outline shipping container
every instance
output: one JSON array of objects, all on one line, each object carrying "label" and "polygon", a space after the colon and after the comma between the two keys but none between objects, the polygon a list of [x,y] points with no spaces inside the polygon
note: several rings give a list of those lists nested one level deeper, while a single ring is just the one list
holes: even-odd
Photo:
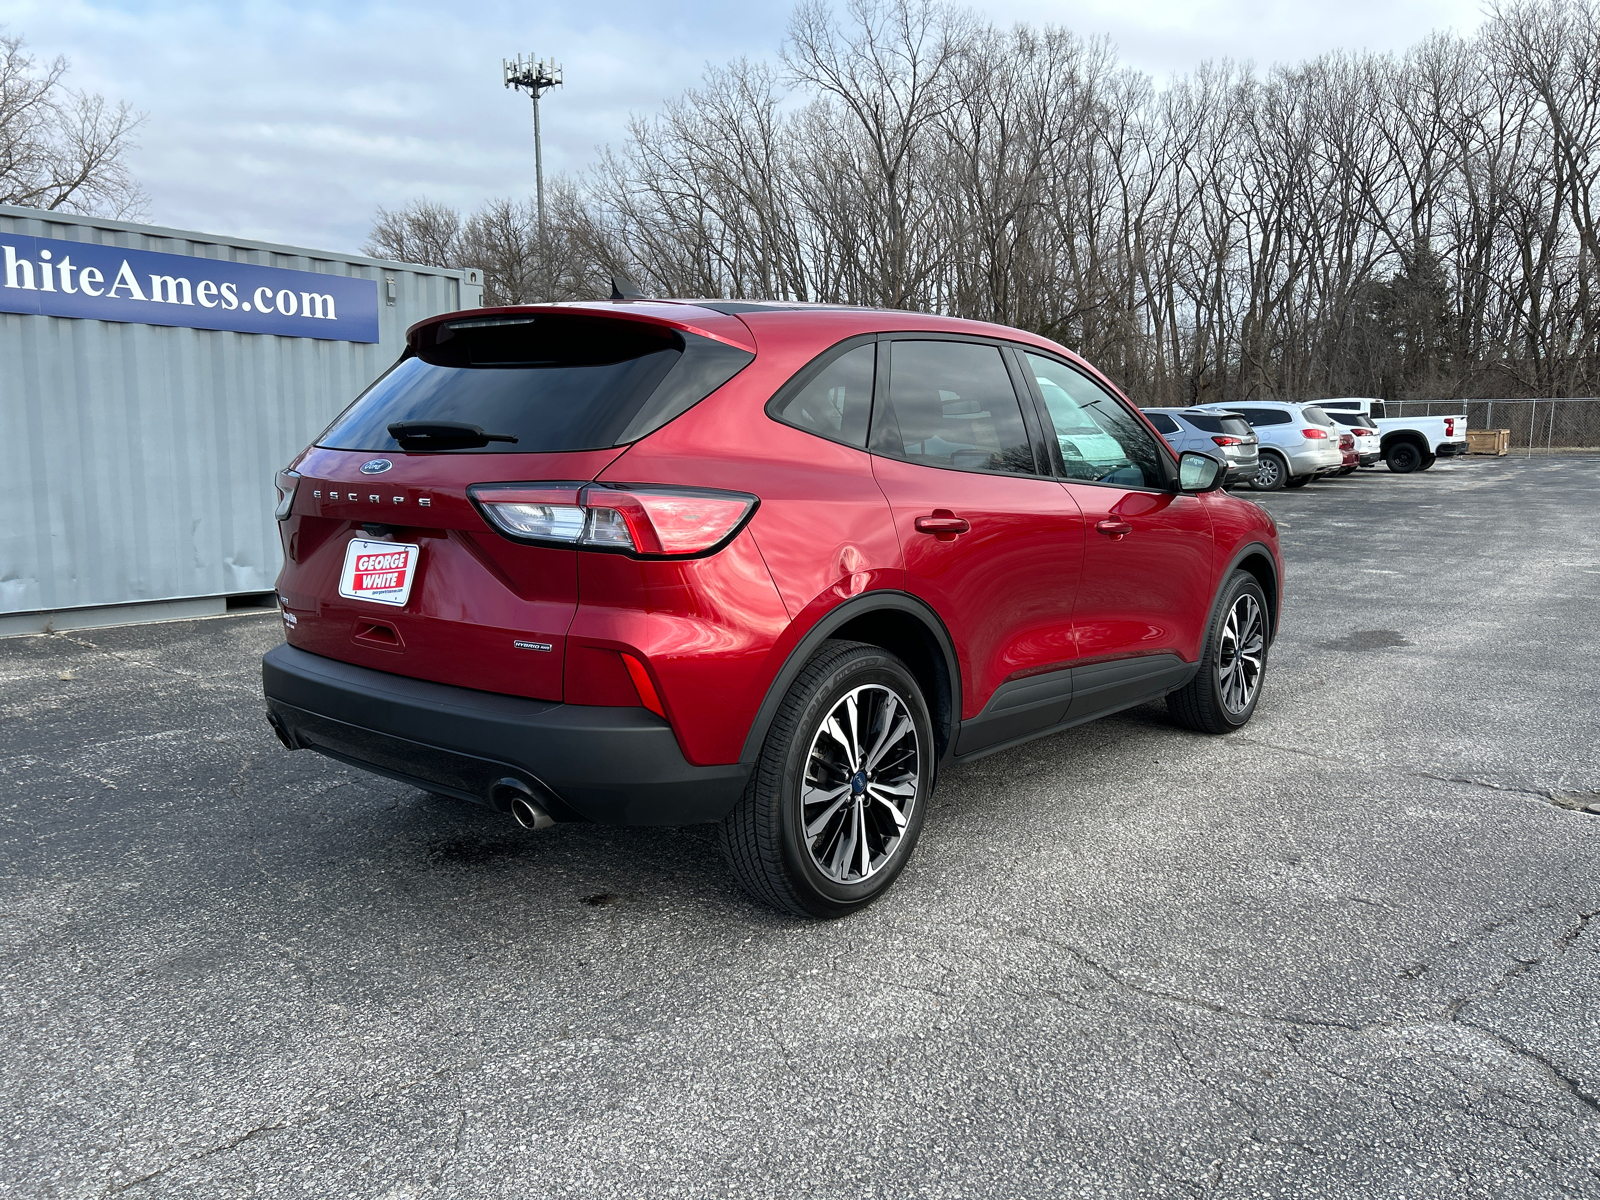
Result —
[{"label": "shipping container", "polygon": [[0,635],[224,612],[232,604],[269,602],[280,563],[271,477],[401,354],[406,327],[428,316],[481,304],[482,273],[395,263],[358,256],[0,205]]}]

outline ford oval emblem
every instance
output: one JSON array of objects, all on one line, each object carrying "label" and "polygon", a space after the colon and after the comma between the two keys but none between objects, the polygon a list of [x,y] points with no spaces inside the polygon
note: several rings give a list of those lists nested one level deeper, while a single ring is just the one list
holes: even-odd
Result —
[{"label": "ford oval emblem", "polygon": [[375,475],[389,470],[393,465],[390,460],[381,458],[367,461],[359,468],[361,473],[369,475]]}]

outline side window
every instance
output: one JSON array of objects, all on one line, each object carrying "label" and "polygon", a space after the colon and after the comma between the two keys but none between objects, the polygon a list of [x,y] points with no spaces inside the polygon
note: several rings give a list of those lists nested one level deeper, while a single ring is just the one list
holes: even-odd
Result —
[{"label": "side window", "polygon": [[979,344],[942,341],[897,340],[891,343],[888,396],[880,395],[873,414],[872,452],[925,465],[964,470],[1036,475],[1037,471],[1014,388],[998,347]]},{"label": "side window", "polygon": [[1147,412],[1146,416],[1158,431],[1164,435],[1176,434],[1180,431],[1177,422],[1167,415],[1162,413],[1155,413]]},{"label": "side window", "polygon": [[1281,410],[1239,407],[1230,410],[1242,416],[1253,426],[1258,427],[1290,423],[1290,415],[1286,412]]},{"label": "side window", "polygon": [[864,448],[871,405],[876,353],[875,341],[856,346],[828,362],[795,392],[775,405],[769,405],[768,412],[774,419],[825,438]]},{"label": "side window", "polygon": [[1024,358],[1043,396],[1060,449],[1067,476],[1072,479],[1130,487],[1165,488],[1166,479],[1161,452],[1153,435],[1113,396],[1084,375],[1062,363],[1029,353]]}]

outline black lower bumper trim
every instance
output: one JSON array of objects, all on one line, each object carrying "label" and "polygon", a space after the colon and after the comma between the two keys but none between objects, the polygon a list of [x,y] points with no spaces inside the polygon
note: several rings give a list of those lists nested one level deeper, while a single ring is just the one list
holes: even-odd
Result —
[{"label": "black lower bumper trim", "polygon": [[368,669],[281,645],[263,658],[263,684],[270,717],[291,743],[420,787],[486,803],[495,781],[507,777],[529,781],[553,795],[552,817],[628,825],[682,825],[718,820],[733,808],[743,789],[750,768],[742,764],[695,766],[685,760],[669,725],[644,709],[574,706],[459,688]]}]

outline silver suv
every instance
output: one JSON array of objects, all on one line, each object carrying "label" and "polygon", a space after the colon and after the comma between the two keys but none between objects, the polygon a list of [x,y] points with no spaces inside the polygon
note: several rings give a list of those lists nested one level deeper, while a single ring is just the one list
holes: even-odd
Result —
[{"label": "silver suv", "polygon": [[1236,414],[1248,421],[1260,439],[1258,450],[1259,468],[1252,486],[1257,490],[1271,491],[1286,487],[1301,487],[1318,477],[1336,472],[1342,467],[1343,455],[1339,448],[1339,429],[1328,415],[1315,405],[1278,402],[1254,402],[1195,406],[1202,410]]},{"label": "silver suv", "polygon": [[1175,453],[1197,451],[1221,458],[1229,465],[1225,487],[1255,479],[1258,473],[1258,436],[1244,418],[1228,412],[1217,412],[1198,409],[1152,408],[1143,411]]}]

